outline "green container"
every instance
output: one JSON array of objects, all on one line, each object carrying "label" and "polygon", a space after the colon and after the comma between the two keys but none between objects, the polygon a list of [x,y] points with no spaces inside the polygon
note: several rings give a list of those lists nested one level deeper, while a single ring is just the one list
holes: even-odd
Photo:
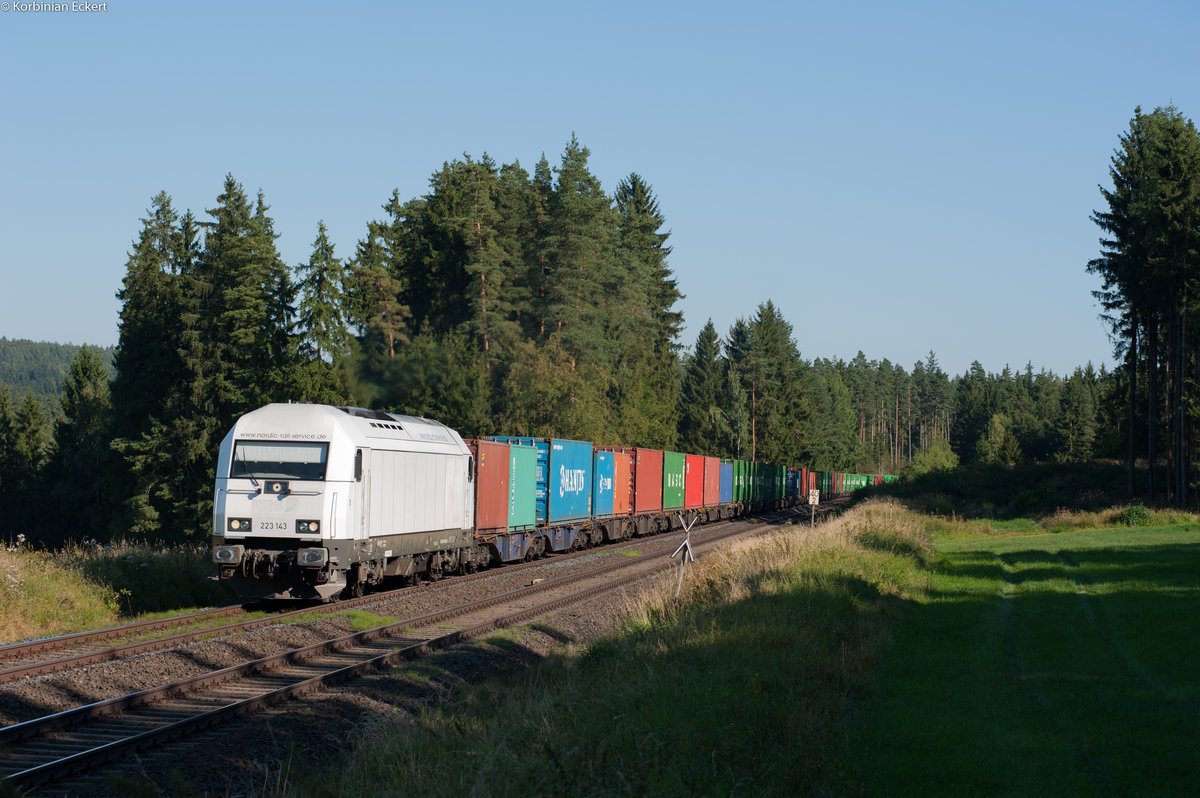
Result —
[{"label": "green container", "polygon": [[663,456],[663,510],[679,509],[684,507],[685,494],[686,455],[674,452],[664,451]]},{"label": "green container", "polygon": [[512,444],[509,448],[510,462],[509,487],[509,531],[535,528],[536,523],[537,469],[538,450],[533,446]]}]

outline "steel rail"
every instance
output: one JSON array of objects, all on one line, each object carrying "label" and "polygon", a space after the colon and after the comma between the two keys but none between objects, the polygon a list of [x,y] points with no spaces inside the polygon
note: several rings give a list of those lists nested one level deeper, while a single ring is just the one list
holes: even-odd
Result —
[{"label": "steel rail", "polygon": [[[191,642],[201,638],[257,629],[298,617],[310,617],[315,614],[332,614],[422,593],[442,586],[464,584],[477,580],[514,573],[544,565],[546,560],[540,559],[442,579],[365,596],[275,613],[267,617],[204,628],[135,643],[129,643],[52,659],[35,661],[0,668],[0,684],[118,660]],[[146,633],[245,612],[243,604],[230,606],[162,619],[147,621],[0,647],[0,661],[45,650],[52,650],[139,633]],[[595,553],[597,548],[555,554],[550,558],[561,562]],[[606,551],[618,551],[648,539],[647,537],[618,542]],[[722,528],[736,521],[727,520],[705,525],[701,529],[707,532]],[[752,516],[739,521],[745,522],[760,516]],[[651,536],[663,540],[669,536]]]},{"label": "steel rail", "polygon": [[[8,774],[3,780],[23,789],[77,773],[80,767],[113,759],[128,751],[182,736],[196,730],[314,690],[425,655],[454,644],[478,638],[489,631],[510,626],[612,590],[672,567],[667,551],[654,554],[647,560],[612,563],[582,573],[566,575],[474,601],[242,664],[121,697],[98,702],[0,729],[0,747],[8,748],[8,760],[14,760],[12,744],[78,725],[86,720],[109,716],[170,698],[178,698],[205,687],[298,664],[323,654],[343,653],[346,649],[388,637],[408,627],[428,627],[473,612],[586,580],[599,578],[615,571],[633,569],[634,573],[463,630],[459,630],[355,663],[142,732]],[[757,530],[743,528],[739,527],[696,542],[708,548],[724,540]]]}]

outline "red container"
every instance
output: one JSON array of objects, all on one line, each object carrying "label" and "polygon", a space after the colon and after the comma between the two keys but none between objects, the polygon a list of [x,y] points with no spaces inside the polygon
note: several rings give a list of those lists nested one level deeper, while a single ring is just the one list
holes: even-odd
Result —
[{"label": "red container", "polygon": [[634,507],[635,484],[634,480],[635,468],[635,456],[632,450],[617,450],[613,449],[614,463],[614,474],[613,483],[614,487],[613,508],[613,515],[627,515],[633,513]]},{"label": "red container", "polygon": [[639,448],[635,450],[635,479],[634,512],[641,513],[662,511],[663,474],[663,451]]},{"label": "red container", "polygon": [[613,453],[614,468],[613,479],[613,516],[628,515],[634,512],[634,500],[636,489],[635,479],[636,463],[636,450],[630,448],[599,446],[595,450]]},{"label": "red container", "polygon": [[685,492],[684,505],[685,509],[695,509],[703,506],[704,492],[704,460],[703,456],[687,454],[685,462]]},{"label": "red container", "polygon": [[720,457],[703,457],[704,473],[703,506],[708,507],[717,506],[719,502],[720,484]]},{"label": "red container", "polygon": [[466,440],[474,458],[475,498],[475,525],[477,533],[504,533],[508,531],[509,489],[509,444],[485,440]]}]

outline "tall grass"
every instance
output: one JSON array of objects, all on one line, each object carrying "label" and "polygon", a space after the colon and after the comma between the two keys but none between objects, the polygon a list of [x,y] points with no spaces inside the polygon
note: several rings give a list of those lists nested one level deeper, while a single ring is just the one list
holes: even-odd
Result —
[{"label": "tall grass", "polygon": [[552,657],[520,674],[507,673],[413,717],[372,726],[333,772],[299,777],[298,794],[553,795],[735,794],[791,795],[820,779],[842,756],[841,718],[853,697],[863,694],[888,636],[888,619],[905,600],[924,591],[928,577],[920,565],[930,557],[930,541],[918,518],[886,505],[870,505],[815,530],[793,529],[705,558],[690,571],[679,599],[669,578],[651,599],[637,606],[618,631],[577,653]]},{"label": "tall grass", "polygon": [[233,599],[222,586],[210,582],[211,564],[208,546],[197,544],[158,544],[119,542],[109,546],[70,544],[54,551],[23,545],[0,546],[0,643],[109,626],[140,615],[228,603]]}]

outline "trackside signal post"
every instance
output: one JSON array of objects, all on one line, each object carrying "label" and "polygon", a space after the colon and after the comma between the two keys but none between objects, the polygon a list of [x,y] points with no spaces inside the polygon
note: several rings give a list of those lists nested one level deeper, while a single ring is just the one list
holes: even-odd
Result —
[{"label": "trackside signal post", "polygon": [[[689,559],[694,563],[696,559],[690,543],[690,530],[699,516],[695,516],[685,527],[685,539],[670,557],[672,560],[683,551],[683,557],[681,558],[679,575],[675,597],[679,596],[681,589],[685,566]],[[680,514],[680,521],[683,522],[682,514]]]},{"label": "trackside signal post", "polygon": [[811,489],[808,494],[808,503],[811,509],[810,527],[815,527],[815,508],[819,503],[820,493],[819,489]]}]

